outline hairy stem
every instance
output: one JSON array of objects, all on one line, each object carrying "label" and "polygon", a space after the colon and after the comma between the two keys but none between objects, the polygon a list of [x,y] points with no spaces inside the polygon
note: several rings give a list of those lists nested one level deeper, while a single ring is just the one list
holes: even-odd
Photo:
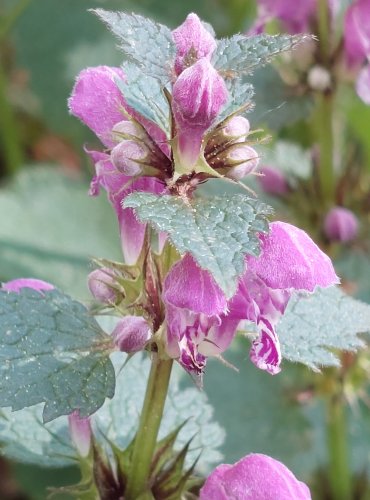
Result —
[{"label": "hairy stem", "polygon": [[330,397],[327,403],[327,435],[329,458],[329,477],[332,495],[337,500],[347,500],[351,498],[351,481],[348,456],[347,433],[346,408],[341,394],[336,393]]},{"label": "hairy stem", "polygon": [[151,463],[154,452],[168,389],[173,360],[160,360],[157,355],[153,355],[152,364],[147,386],[144,402],[134,446],[132,461],[132,465],[125,494],[125,500],[134,500],[144,493],[148,482]]}]

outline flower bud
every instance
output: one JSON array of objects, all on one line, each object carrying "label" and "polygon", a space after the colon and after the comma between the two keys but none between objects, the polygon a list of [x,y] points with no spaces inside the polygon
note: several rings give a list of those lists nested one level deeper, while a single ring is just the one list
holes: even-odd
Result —
[{"label": "flower bud", "polygon": [[142,317],[136,316],[124,316],[118,323],[112,332],[112,336],[116,345],[119,349],[121,351],[129,353],[137,352],[143,349],[151,336],[151,332],[150,327],[146,320]]},{"label": "flower bud", "polygon": [[75,411],[68,416],[69,430],[71,439],[77,450],[79,455],[84,458],[88,456],[90,450],[91,442],[91,427],[89,418],[80,417],[79,411]]},{"label": "flower bud", "polygon": [[44,291],[53,290],[54,286],[42,280],[29,278],[19,278],[2,284],[2,289],[11,292],[19,293],[22,288],[30,288],[37,291]]},{"label": "flower bud", "polygon": [[90,273],[88,277],[88,287],[93,297],[99,302],[106,304],[111,304],[116,302],[118,294],[117,291],[117,284],[114,273],[111,269],[103,267],[95,270]]},{"label": "flower bud", "polygon": [[331,75],[329,71],[325,68],[318,65],[314,65],[310,70],[308,74],[307,81],[309,86],[314,90],[322,92],[330,88],[332,83]]},{"label": "flower bud", "polygon": [[139,162],[145,160],[148,155],[148,151],[146,147],[132,140],[124,140],[112,149],[110,159],[115,168],[120,172],[128,176],[134,176],[140,174],[142,170],[142,167]]},{"label": "flower bud", "polygon": [[228,161],[230,165],[236,164],[236,165],[227,170],[225,174],[228,177],[235,180],[239,180],[243,178],[250,173],[255,170],[258,165],[259,161],[259,157],[257,152],[251,147],[244,145],[232,149],[228,156]]},{"label": "flower bud", "polygon": [[211,158],[217,154],[221,149],[221,151],[230,143],[244,142],[245,141],[250,130],[250,124],[248,120],[241,116],[234,116],[221,126],[216,127],[208,141],[205,150],[205,155],[206,159]]},{"label": "flower bud", "polygon": [[184,70],[176,81],[173,87],[173,96],[172,105],[177,128],[179,151],[182,161],[188,167],[192,167],[199,156],[204,133],[212,124],[223,106],[226,102],[228,94],[225,82],[206,58],[202,58],[192,66]]},{"label": "flower bud", "polygon": [[222,130],[223,134],[226,139],[240,139],[240,142],[243,142],[243,138],[244,140],[248,134],[250,130],[250,124],[248,119],[242,116],[234,116],[229,120],[228,120]]},{"label": "flower bud", "polygon": [[197,15],[191,12],[187,17],[184,23],[177,28],[171,33],[177,49],[175,63],[175,69],[177,76],[185,69],[193,64],[199,59],[204,57],[210,59],[217,45],[215,40],[211,34],[207,30]]},{"label": "flower bud", "polygon": [[114,125],[112,132],[113,138],[119,142],[123,139],[127,139],[136,138],[143,140],[147,137],[145,132],[142,127],[138,124],[132,121],[127,120],[123,120]]},{"label": "flower bud", "polygon": [[289,186],[287,181],[282,171],[274,167],[265,165],[266,166],[261,167],[260,172],[264,175],[258,178],[261,186],[264,191],[269,194],[274,195],[280,196],[286,194],[289,190]]},{"label": "flower bud", "polygon": [[250,454],[240,460],[233,465],[225,464],[220,465],[213,470],[200,491],[199,500],[227,500],[231,498],[238,500],[266,500],[270,499],[293,500],[311,500],[310,492],[308,488],[304,483],[299,481],[285,465],[278,461],[266,455],[260,454]]},{"label": "flower bud", "polygon": [[348,242],[352,240],[357,236],[358,230],[358,221],[355,215],[348,209],[341,207],[333,207],[327,214],[324,221],[324,232],[328,239],[333,241]]}]

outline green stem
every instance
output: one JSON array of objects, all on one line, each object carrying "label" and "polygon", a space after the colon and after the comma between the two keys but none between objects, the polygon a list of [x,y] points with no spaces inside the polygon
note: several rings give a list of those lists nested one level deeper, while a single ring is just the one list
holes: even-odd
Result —
[{"label": "green stem", "polygon": [[317,141],[319,146],[319,159],[318,170],[320,185],[320,191],[324,206],[332,204],[334,198],[335,188],[335,178],[333,164],[333,150],[334,146],[333,127],[333,94],[328,94],[318,93],[317,98],[317,105],[315,129]]},{"label": "green stem", "polygon": [[23,159],[23,154],[18,135],[15,117],[11,106],[6,97],[7,89],[7,83],[3,67],[0,60],[0,139],[2,146],[5,165],[6,173],[12,174],[21,166]]},{"label": "green stem", "polygon": [[347,435],[346,406],[341,395],[337,393],[331,396],[327,405],[327,432],[329,459],[329,477],[332,495],[335,500],[348,500],[352,498],[351,493],[351,481],[348,457]]},{"label": "green stem", "polygon": [[134,500],[144,493],[148,482],[152,458],[154,453],[168,389],[173,360],[161,360],[154,354],[146,392],[144,402],[134,446],[132,460],[132,464],[125,493],[125,500]]},{"label": "green stem", "polygon": [[330,56],[330,21],[329,8],[327,0],[318,0],[317,7],[318,29],[320,48],[320,52],[323,59],[326,64]]}]

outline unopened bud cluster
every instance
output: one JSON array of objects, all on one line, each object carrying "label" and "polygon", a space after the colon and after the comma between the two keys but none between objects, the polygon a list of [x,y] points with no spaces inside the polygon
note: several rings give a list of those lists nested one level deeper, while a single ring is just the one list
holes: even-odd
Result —
[{"label": "unopened bud cluster", "polygon": [[223,175],[235,180],[239,180],[255,170],[259,162],[259,158],[258,154],[247,142],[247,138],[250,131],[250,125],[248,120],[242,116],[234,116],[226,120],[216,128],[207,143],[205,150],[205,157],[210,166]]}]

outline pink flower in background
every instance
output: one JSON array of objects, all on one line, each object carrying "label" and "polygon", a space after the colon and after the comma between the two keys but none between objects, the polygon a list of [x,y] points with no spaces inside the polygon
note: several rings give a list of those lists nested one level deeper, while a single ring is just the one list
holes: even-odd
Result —
[{"label": "pink flower in background", "polygon": [[24,288],[30,288],[39,292],[46,291],[54,290],[54,286],[47,282],[38,279],[28,278],[20,278],[2,284],[1,288],[6,291],[11,292],[19,293],[20,290]]},{"label": "pink flower in background", "polygon": [[345,15],[344,32],[344,41],[348,64],[351,66],[358,66],[366,62],[365,66],[359,73],[356,86],[356,90],[359,96],[366,104],[370,104],[370,2],[367,0],[356,0],[347,10]]},{"label": "pink flower in background", "polygon": [[281,196],[287,194],[289,190],[289,186],[286,178],[282,171],[272,166],[264,165],[258,170],[263,174],[261,177],[257,177],[262,188],[266,193],[278,196]]},{"label": "pink flower in background", "polygon": [[334,241],[348,242],[353,240],[358,235],[358,219],[352,211],[342,207],[333,207],[327,214],[324,221],[324,232],[328,239]]},{"label": "pink flower in background", "polygon": [[[117,134],[115,127],[128,117],[122,111],[126,110],[139,120],[139,116],[128,107],[115,81],[116,78],[125,79],[124,73],[118,68],[101,66],[83,70],[78,77],[69,102],[70,111],[92,129],[106,147],[111,148],[115,146],[117,142],[115,138]],[[140,254],[144,239],[146,225],[138,222],[132,209],[128,208],[123,209],[121,203],[125,196],[136,190],[159,193],[164,189],[163,184],[154,177],[145,177],[135,180],[119,171],[113,166],[110,155],[104,152],[90,151],[89,153],[95,165],[96,175],[93,180],[90,191],[90,195],[98,195],[100,186],[104,188],[113,207],[116,212],[119,224],[123,255],[127,264],[134,264]],[[141,117],[141,124],[145,127],[153,140],[158,142],[164,150],[168,149],[165,134],[153,123]]]},{"label": "pink flower in background", "polygon": [[218,356],[228,348],[234,337],[240,322],[246,320],[253,322],[257,328],[258,334],[252,345],[250,356],[253,363],[259,368],[274,374],[279,373],[281,360],[280,345],[275,329],[294,291],[302,291],[313,292],[317,286],[326,287],[336,284],[338,280],[330,259],[317,246],[305,232],[289,224],[274,221],[270,226],[270,234],[260,235],[262,250],[261,257],[246,256],[246,269],[240,280],[236,294],[227,302],[222,292],[209,273],[198,266],[190,255],[186,254],[169,272],[164,283],[163,297],[166,307],[167,337],[167,353],[172,357],[178,359],[181,365],[191,373],[200,376],[204,370],[207,356]]},{"label": "pink flower in background", "polygon": [[176,46],[175,72],[178,75],[185,69],[196,62],[199,59],[204,57],[210,60],[213,53],[217,46],[216,41],[208,30],[204,26],[204,25],[196,14],[192,13],[187,16],[187,17],[183,24],[171,32]]},{"label": "pink flower in background", "polygon": [[234,464],[222,464],[215,468],[206,480],[204,485],[200,491],[200,500],[311,500],[311,494],[306,484],[298,480],[294,475],[285,465],[269,456],[261,454],[250,454],[240,460]]},{"label": "pink flower in background", "polygon": [[257,0],[258,10],[258,17],[252,31],[257,32],[263,31],[265,24],[275,19],[280,20],[284,29],[291,34],[300,33],[309,31],[309,25],[311,20],[315,14],[316,8],[316,0],[300,0],[296,2],[293,8],[291,0]]}]

